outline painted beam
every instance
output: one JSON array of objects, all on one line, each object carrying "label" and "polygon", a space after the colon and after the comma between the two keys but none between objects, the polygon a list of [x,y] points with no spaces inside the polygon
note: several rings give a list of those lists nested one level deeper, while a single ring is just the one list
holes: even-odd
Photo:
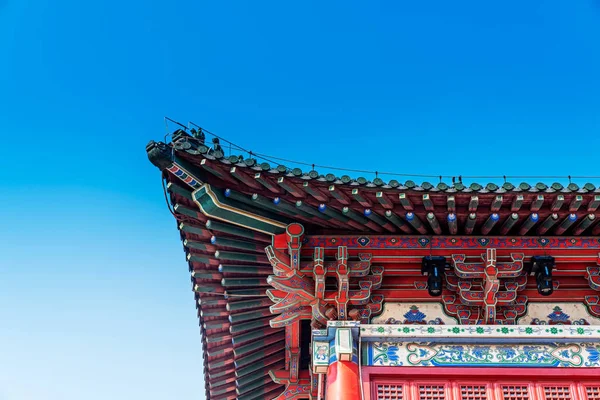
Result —
[{"label": "painted beam", "polygon": [[537,231],[538,234],[541,235],[545,234],[550,228],[556,224],[559,218],[558,214],[554,213],[550,215],[549,215],[540,226]]},{"label": "painted beam", "polygon": [[217,169],[213,168],[213,167],[209,161],[205,158],[203,158],[200,162],[200,166],[206,171],[219,178],[229,183],[230,184],[237,184],[237,182],[230,175],[223,173]]},{"label": "painted beam", "polygon": [[225,297],[228,298],[228,296],[234,296],[232,297],[238,296],[249,297],[253,296],[258,297],[267,296],[266,291],[265,289],[233,289],[231,290],[226,290],[225,293]]},{"label": "painted beam", "polygon": [[207,220],[205,225],[208,230],[212,231],[221,232],[236,236],[241,237],[248,239],[253,240],[269,243],[271,242],[271,238],[269,235],[263,234],[247,229],[237,226],[224,223],[217,221],[211,220]]},{"label": "painted beam", "polygon": [[221,280],[223,276],[219,273],[217,272],[213,269],[208,270],[202,269],[194,269],[191,273],[191,277],[195,279],[214,280]]},{"label": "painted beam", "polygon": [[279,177],[277,181],[278,185],[285,189],[288,192],[293,196],[300,199],[305,198],[306,195],[305,195],[303,190],[302,190],[295,184],[285,177]]},{"label": "painted beam", "polygon": [[269,375],[269,370],[274,369],[272,370],[285,369],[285,362],[277,362],[267,368],[263,368],[255,373],[247,375],[243,377],[238,378],[236,384],[242,386],[246,385],[254,381],[258,378],[262,378],[264,376],[268,376],[270,381],[271,379]]},{"label": "painted beam", "polygon": [[450,234],[453,235],[457,234],[458,230],[457,218],[456,214],[452,213],[449,213],[447,217],[447,221]]},{"label": "painted beam", "polygon": [[[235,364],[237,368],[243,367],[261,360],[266,356],[269,355],[280,352],[283,348],[278,343],[263,347],[260,351],[236,359]],[[264,319],[244,324],[240,324],[236,326],[232,325],[231,330],[236,331],[247,330],[251,327],[259,328],[265,325],[265,320],[268,326],[268,319]]]},{"label": "painted beam", "polygon": [[352,189],[352,195],[356,201],[364,207],[367,208],[372,208],[372,203],[363,196],[360,194],[359,189]]},{"label": "painted beam", "polygon": [[278,194],[282,193],[281,192],[281,191],[278,187],[273,184],[269,178],[262,173],[258,172],[259,173],[255,173],[254,178],[259,183],[273,193]]},{"label": "painted beam", "polygon": [[221,318],[212,320],[208,321],[205,321],[203,324],[204,328],[208,330],[224,330],[229,329],[230,325],[229,321],[225,318]]},{"label": "painted beam", "polygon": [[248,310],[256,308],[268,307],[274,303],[269,299],[256,299],[252,300],[230,301],[226,306],[227,311],[234,312],[242,310]]},{"label": "painted beam", "polygon": [[[236,346],[242,345],[242,344],[255,341],[255,340],[285,331],[282,329],[275,329],[268,327],[269,328],[256,329],[248,332],[235,335],[232,338],[232,343]],[[273,358],[271,359],[267,358],[262,361],[274,363],[279,361],[281,358]],[[242,371],[238,370],[235,374],[239,377],[246,375]]]},{"label": "painted beam", "polygon": [[195,284],[193,288],[194,291],[198,293],[224,293],[224,289],[220,284],[216,283],[203,282],[200,284]]},{"label": "painted beam", "polygon": [[406,211],[412,211],[415,209],[414,208],[406,193],[400,193],[399,196],[399,201]]},{"label": "painted beam", "polygon": [[542,195],[537,195],[532,202],[532,203],[530,207],[530,211],[535,212],[539,211],[543,205],[544,201],[544,196]]},{"label": "painted beam", "polygon": [[476,212],[478,207],[479,201],[478,196],[471,196],[470,201],[468,207],[468,211],[472,213]]},{"label": "painted beam", "polygon": [[206,297],[202,298],[202,297],[198,299],[198,304],[203,306],[204,307],[217,307],[226,306],[227,304],[227,300],[222,297]]},{"label": "painted beam", "polygon": [[465,234],[470,234],[472,233],[476,223],[476,213],[470,213],[467,218],[465,222],[465,224],[464,231],[465,229]]},{"label": "painted beam", "polygon": [[561,208],[564,203],[564,196],[562,195],[558,195],[553,202],[550,208],[550,210],[554,213],[558,212]]},{"label": "painted beam", "polygon": [[433,202],[432,202],[429,194],[423,194],[422,197],[423,207],[424,205],[425,210],[430,211],[434,211],[434,206]]},{"label": "painted beam", "polygon": [[442,230],[438,221],[433,212],[429,212],[426,217],[426,218],[428,222],[435,234],[440,235],[441,235],[442,231]]},{"label": "painted beam", "polygon": [[569,211],[570,213],[574,213],[578,211],[583,201],[583,196],[579,195],[576,195],[572,200],[569,206]]},{"label": "painted beam", "polygon": [[598,208],[600,205],[600,195],[595,195],[592,201],[589,203],[587,211],[590,212],[595,212]]},{"label": "painted beam", "polygon": [[224,197],[232,199],[240,203],[243,203],[252,206],[256,206],[252,201],[251,196],[238,192],[229,188],[227,188],[223,191]]},{"label": "painted beam", "polygon": [[192,194],[192,192],[183,187],[176,184],[170,181],[167,185],[167,190],[171,193],[175,194],[182,197],[186,199],[186,200],[193,201]]},{"label": "painted beam", "polygon": [[340,226],[340,223],[336,221],[336,220],[325,214],[320,212],[316,209],[315,209],[310,205],[298,200],[296,203],[296,207],[302,211],[309,214],[319,218],[323,219],[325,223],[335,226]]},{"label": "painted beam", "polygon": [[364,212],[364,216],[383,227],[385,229],[391,232],[395,232],[395,227],[389,222],[370,209],[365,209]]},{"label": "painted beam", "polygon": [[249,278],[242,278],[238,277],[234,278],[228,278],[226,277],[221,279],[221,285],[226,288],[247,287],[254,287],[256,288],[269,286],[265,278],[257,278],[253,277]]},{"label": "painted beam", "polygon": [[201,214],[198,210],[187,207],[180,204],[175,204],[173,208],[174,208],[175,213],[185,215],[192,218],[201,220],[201,221],[206,218],[205,216]]},{"label": "painted beam", "polygon": [[183,222],[179,224],[179,230],[187,234],[190,234],[198,236],[204,239],[208,239],[212,236],[211,232],[198,226],[195,226],[188,223],[183,223]]},{"label": "painted beam", "polygon": [[456,204],[455,197],[453,196],[448,196],[447,199],[447,207],[448,213],[453,214],[456,212]]},{"label": "painted beam", "polygon": [[[260,319],[256,319],[245,322],[237,323],[236,324],[232,323],[229,330],[232,334],[234,334],[254,329],[258,329],[270,326],[269,323],[270,317]],[[247,365],[245,362],[241,362],[238,360],[236,360],[236,367]],[[247,360],[247,363],[257,359],[253,358],[251,360]]]},{"label": "painted beam", "polygon": [[[257,319],[272,315],[268,307],[265,308],[244,312],[229,315],[228,318],[231,323],[235,323],[248,321]],[[272,340],[271,336],[271,342],[277,341],[282,339]],[[283,332],[278,335],[283,336]],[[244,347],[244,346],[237,348],[240,349]],[[254,341],[255,343],[260,341]]]},{"label": "painted beam", "polygon": [[573,213],[570,213],[560,224],[560,225],[555,228],[554,233],[557,235],[562,235],[570,226],[574,224],[577,219],[577,215]]},{"label": "painted beam", "polygon": [[183,244],[186,248],[200,251],[209,252],[214,252],[216,249],[216,247],[210,244],[203,242],[188,239],[184,239]]},{"label": "painted beam", "polygon": [[490,210],[494,213],[498,212],[501,209],[503,201],[503,196],[501,195],[497,195],[493,200],[490,207]]},{"label": "painted beam", "polygon": [[527,219],[524,222],[519,231],[519,235],[523,236],[524,235],[539,221],[539,215],[536,213],[531,213]]},{"label": "painted beam", "polygon": [[383,207],[388,210],[393,209],[394,205],[390,199],[385,193],[381,192],[377,192],[376,195],[377,200],[378,200]]},{"label": "painted beam", "polygon": [[273,271],[272,267],[268,266],[263,267],[254,265],[241,265],[223,264],[219,264],[218,269],[219,272],[227,274],[253,275],[263,276],[272,275]]},{"label": "painted beam", "polygon": [[574,228],[573,233],[575,235],[580,235],[593,224],[596,219],[596,215],[594,214],[589,214]]},{"label": "painted beam", "polygon": [[206,184],[194,192],[194,198],[196,203],[202,212],[206,215],[213,218],[223,220],[247,229],[255,230],[267,234],[276,234],[283,233],[287,224],[291,221],[285,222],[281,218],[266,212],[261,212],[257,210],[250,212],[243,209],[233,203],[225,197],[219,194],[218,191],[212,191],[210,185]]},{"label": "painted beam", "polygon": [[351,201],[350,200],[339,188],[334,185],[330,185],[328,190],[331,196],[338,200],[341,204],[345,205],[349,205]]},{"label": "painted beam", "polygon": [[211,257],[205,254],[202,254],[192,253],[191,252],[187,254],[186,258],[188,262],[197,263],[208,265],[218,266],[218,261]]},{"label": "painted beam", "polygon": [[500,234],[502,235],[506,235],[515,225],[518,221],[519,217],[518,213],[515,212],[510,215],[507,218],[503,224],[500,229]]},{"label": "painted beam", "polygon": [[236,252],[217,250],[214,257],[220,260],[237,261],[249,262],[262,264],[269,265],[269,261],[266,255],[242,252]]},{"label": "painted beam", "polygon": [[499,218],[499,214],[495,213],[492,213],[481,227],[481,232],[483,235],[487,235],[492,229],[498,221],[500,217]]},{"label": "painted beam", "polygon": [[230,174],[235,178],[246,185],[256,190],[262,189],[261,185],[257,184],[256,181],[249,176],[244,172],[241,171],[239,167],[235,166],[230,169]]},{"label": "painted beam", "polygon": [[342,210],[342,214],[352,219],[358,223],[362,224],[379,233],[383,232],[383,229],[378,225],[359,213],[348,207],[344,207]]},{"label": "painted beam", "polygon": [[225,237],[215,236],[213,235],[210,240],[211,244],[212,244],[218,247],[223,247],[236,249],[245,250],[256,252],[264,252],[264,244],[253,242],[249,242]]},{"label": "painted beam", "polygon": [[[260,378],[249,384],[242,386],[236,387],[236,392],[238,396],[242,396],[254,390],[259,390],[263,389],[268,386],[268,384],[272,383],[272,379],[270,376],[266,376]],[[259,398],[265,398],[264,396]]]},{"label": "painted beam", "polygon": [[392,211],[390,210],[386,210],[384,216],[393,224],[404,232],[408,234],[412,233],[412,230],[409,225],[404,222],[399,216]]},{"label": "painted beam", "polygon": [[512,202],[511,205],[511,212],[518,212],[521,208],[524,201],[524,196],[519,194],[514,197]]},{"label": "painted beam", "polygon": [[342,223],[347,224],[357,229],[361,229],[364,227],[330,207],[323,203],[321,203],[318,208],[319,212],[320,212]]},{"label": "painted beam", "polygon": [[[280,212],[282,212],[293,215],[297,218],[303,218],[309,221],[315,222],[315,218],[310,214],[306,213],[299,209],[293,204],[279,197],[275,197],[271,202],[272,206]],[[264,198],[265,201],[269,199]],[[322,220],[320,217],[318,220]],[[259,197],[257,195],[257,200]]]},{"label": "painted beam", "polygon": [[408,222],[415,229],[420,233],[422,234],[426,234],[427,230],[425,226],[424,226],[422,222],[416,214],[412,212],[407,212],[405,216],[405,218]]},{"label": "painted beam", "polygon": [[[274,212],[281,213],[286,213],[282,207],[277,207],[280,198],[276,197],[272,199],[265,197],[256,193],[255,193],[249,198],[255,206],[264,208]],[[295,215],[299,212],[295,210],[289,214],[296,216]]]},{"label": "painted beam", "polygon": [[302,187],[306,193],[307,193],[318,201],[321,202],[327,202],[329,199],[328,195],[324,194],[319,188],[311,186],[309,182],[303,182]]}]

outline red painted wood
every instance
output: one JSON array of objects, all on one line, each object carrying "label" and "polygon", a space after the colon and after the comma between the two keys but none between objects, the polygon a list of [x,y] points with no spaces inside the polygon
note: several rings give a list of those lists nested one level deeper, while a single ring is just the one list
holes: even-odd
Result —
[{"label": "red painted wood", "polygon": [[327,375],[326,396],[325,400],[360,400],[361,398],[360,390],[359,369],[357,364],[349,361],[338,361],[329,365]]},{"label": "red painted wood", "polygon": [[487,368],[459,367],[387,367],[381,366],[371,367],[362,367],[363,382],[366,376],[374,377],[375,376],[400,376],[410,378],[428,376],[443,377],[449,379],[463,378],[466,374],[471,377],[514,377],[526,379],[531,379],[541,377],[573,377],[575,373],[578,380],[600,380],[600,369],[596,368],[503,368],[491,367]]},{"label": "red painted wood", "polygon": [[600,396],[600,370],[591,368],[484,368],[378,367],[363,367],[362,372],[362,382],[365,395],[364,400],[396,400],[549,400],[598,400]]}]

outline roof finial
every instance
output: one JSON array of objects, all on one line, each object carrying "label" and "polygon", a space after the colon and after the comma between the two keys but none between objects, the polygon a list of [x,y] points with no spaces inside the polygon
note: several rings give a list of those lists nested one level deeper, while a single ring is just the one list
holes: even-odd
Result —
[{"label": "roof finial", "polygon": [[571,177],[569,174],[568,178],[569,180],[569,184],[571,184]]}]

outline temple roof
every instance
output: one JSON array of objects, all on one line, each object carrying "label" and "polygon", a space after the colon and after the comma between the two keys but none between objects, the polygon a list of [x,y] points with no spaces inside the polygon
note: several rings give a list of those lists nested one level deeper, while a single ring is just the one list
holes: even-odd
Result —
[{"label": "temple roof", "polygon": [[[214,400],[270,398],[281,392],[283,386],[272,381],[268,371],[286,369],[285,329],[270,327],[272,301],[267,295],[267,277],[274,272],[264,250],[272,241],[273,235],[284,232],[288,223],[302,223],[309,235],[350,235],[363,251],[369,242],[387,240],[385,235],[397,244],[399,238],[405,238],[413,255],[424,251],[423,242],[430,242],[432,235],[451,235],[448,239],[463,243],[477,235],[490,236],[524,236],[510,240],[537,241],[526,246],[542,246],[549,242],[545,237],[600,235],[600,228],[595,213],[600,205],[600,189],[589,183],[583,186],[552,184],[472,184],[467,187],[456,178],[453,184],[438,184],[374,180],[326,175],[257,162],[256,158],[226,157],[218,144],[207,146],[200,139],[178,130],[169,144],[151,141],[147,146],[148,157],[163,173],[166,192],[185,250],[196,300],[202,335],[206,397]],[[390,296],[401,288],[417,286],[420,257],[405,265],[416,271],[414,276],[386,278],[378,294]],[[564,298],[588,284],[580,277],[570,286],[569,278],[563,278]],[[475,248],[468,250],[478,254],[487,239],[478,237]],[[335,236],[314,236],[319,243]],[[245,213],[253,218],[249,225],[244,221]],[[596,249],[594,240],[591,252],[595,261]],[[579,241],[593,242],[583,237]],[[379,251],[375,245],[371,252]]]},{"label": "temple roof", "polygon": [[322,175],[313,170],[307,172],[297,168],[259,163],[255,157],[232,156],[226,157],[218,142],[210,147],[201,140],[180,130],[174,133],[172,144],[150,143],[148,150],[157,165],[174,162],[201,183],[209,183],[232,201],[256,207],[284,218],[287,222],[298,221],[321,233],[370,233],[504,235],[568,235],[599,234],[592,227],[598,223],[595,213],[600,205],[600,188],[590,183],[580,186],[574,183],[564,186],[558,183],[515,184],[508,182],[498,185],[494,183],[464,185],[459,177],[452,178],[452,183],[416,183],[410,179],[402,183],[395,180],[387,182],[378,177],[370,181],[361,177],[354,179],[346,175],[339,177],[332,174]]}]

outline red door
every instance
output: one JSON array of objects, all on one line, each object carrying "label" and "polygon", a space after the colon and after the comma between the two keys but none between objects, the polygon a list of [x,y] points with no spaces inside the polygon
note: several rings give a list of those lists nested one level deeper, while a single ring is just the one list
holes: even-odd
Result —
[{"label": "red door", "polygon": [[445,368],[388,368],[384,371],[376,366],[363,369],[363,380],[366,400],[538,400],[600,400],[600,369],[554,369],[550,370],[540,369],[519,369],[499,368],[495,369]]}]

